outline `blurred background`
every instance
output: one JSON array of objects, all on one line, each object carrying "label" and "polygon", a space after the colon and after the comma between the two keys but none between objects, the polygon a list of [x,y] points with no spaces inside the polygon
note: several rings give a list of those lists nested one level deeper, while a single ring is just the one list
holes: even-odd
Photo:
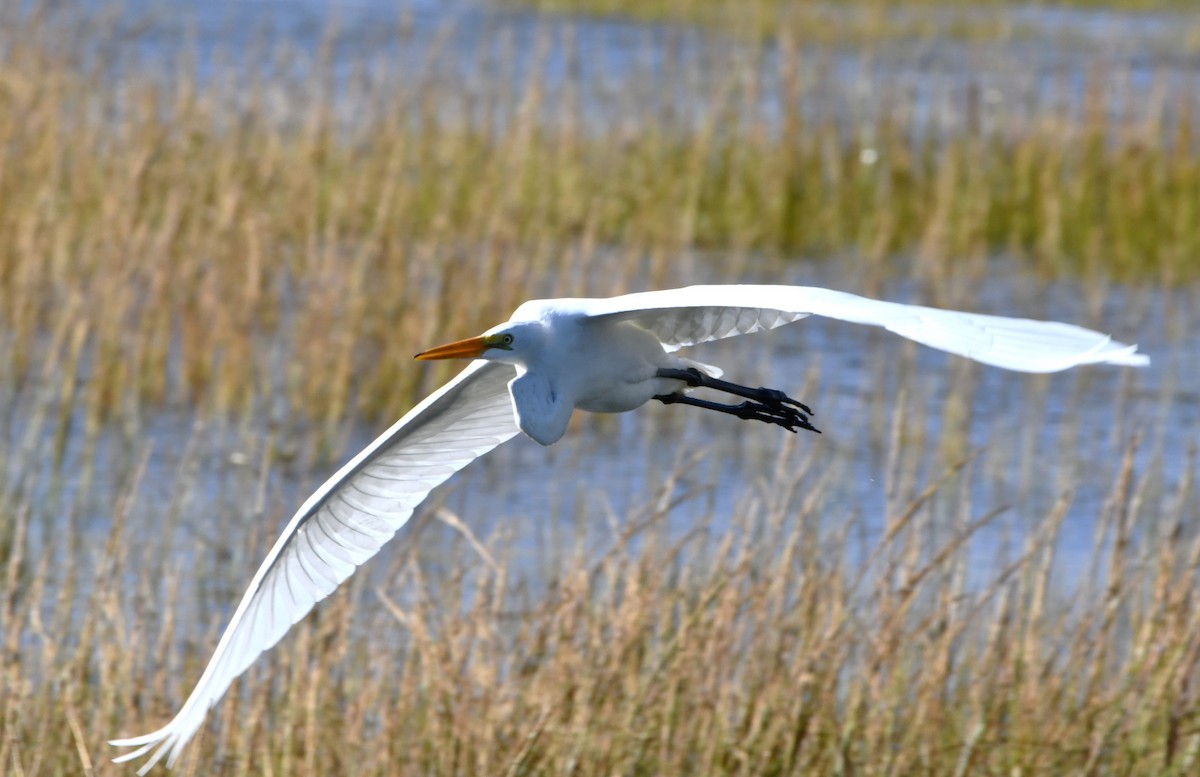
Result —
[{"label": "blurred background", "polygon": [[268,547],[306,494],[456,368],[412,362],[418,350],[491,327],[528,297],[605,295],[699,283],[765,282],[828,286],[892,300],[1078,323],[1138,344],[1154,360],[1147,370],[1088,367],[1053,376],[1012,375],[918,348],[884,332],[819,320],[692,351],[740,383],[778,387],[814,406],[820,438],[659,405],[616,417],[577,417],[567,438],[549,450],[518,438],[450,481],[376,558],[235,684],[176,768],[179,774],[1190,774],[1200,767],[1197,430],[1200,419],[1200,10],[1181,0],[1102,0],[1053,3],[757,0],[141,1],[0,0],[0,774],[124,774],[104,740],[154,730],[176,713]]}]

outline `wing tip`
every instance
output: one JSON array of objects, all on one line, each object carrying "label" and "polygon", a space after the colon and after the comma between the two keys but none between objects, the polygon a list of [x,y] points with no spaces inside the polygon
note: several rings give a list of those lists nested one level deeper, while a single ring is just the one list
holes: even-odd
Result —
[{"label": "wing tip", "polygon": [[138,749],[127,753],[123,753],[112,758],[113,763],[121,764],[136,760],[149,754],[149,758],[137,771],[137,775],[145,775],[165,756],[167,769],[173,767],[183,748],[190,740],[194,732],[185,732],[180,730],[177,719],[169,725],[152,733],[136,737],[108,740],[108,745],[116,747],[134,747]]},{"label": "wing tip", "polygon": [[123,762],[135,757],[149,747],[167,737],[170,733],[160,730],[153,733],[136,737],[108,740],[106,744],[116,747],[137,747],[142,749],[133,753],[129,753],[123,754],[114,760],[114,762]]},{"label": "wing tip", "polygon": [[[141,745],[137,750],[117,756],[112,759],[113,764],[123,764],[142,757],[154,750],[147,761],[136,771],[139,776],[147,774],[166,754],[169,749],[174,750],[177,744],[169,734],[165,736],[146,742],[146,738],[157,736],[153,734],[147,736],[123,740],[110,740],[108,744],[121,747]],[[168,768],[172,767],[177,753],[173,752],[167,763]]]},{"label": "wing tip", "polygon": [[1110,356],[1107,362],[1120,365],[1138,367],[1148,367],[1151,363],[1151,357],[1147,354],[1138,352],[1138,346],[1135,344],[1123,349],[1117,353]]},{"label": "wing tip", "polygon": [[1097,346],[1087,353],[1081,363],[1100,363],[1136,367],[1148,367],[1151,362],[1149,355],[1138,352],[1138,344],[1128,345],[1114,340],[1110,337],[1105,337]]}]

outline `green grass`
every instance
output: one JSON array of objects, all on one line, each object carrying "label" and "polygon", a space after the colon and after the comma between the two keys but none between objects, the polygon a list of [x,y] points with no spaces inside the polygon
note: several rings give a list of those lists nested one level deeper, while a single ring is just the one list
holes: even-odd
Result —
[{"label": "green grass", "polygon": [[[896,40],[923,40],[939,37],[979,42],[1028,38],[1069,40],[1073,34],[1069,28],[1052,35],[1027,20],[1019,20],[1010,13],[1015,7],[1037,6],[1048,9],[1084,9],[1141,12],[1187,13],[1196,7],[1187,0],[1052,0],[1048,2],[1016,4],[1006,0],[985,0],[979,3],[960,0],[854,0],[847,2],[815,0],[499,0],[509,6],[535,9],[541,12],[586,17],[609,17],[639,22],[689,24],[736,39],[764,41],[791,40],[829,44],[871,45]],[[1177,28],[1162,36],[1193,51],[1198,41],[1194,32],[1176,38]]]}]

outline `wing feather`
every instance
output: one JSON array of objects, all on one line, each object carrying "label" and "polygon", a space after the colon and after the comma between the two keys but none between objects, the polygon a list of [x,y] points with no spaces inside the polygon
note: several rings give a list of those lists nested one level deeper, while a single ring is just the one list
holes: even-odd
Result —
[{"label": "wing feather", "polygon": [[875,300],[825,288],[775,285],[730,285],[726,286],[700,286],[630,294],[612,298],[573,300],[580,310],[588,316],[629,320],[654,333],[669,350],[727,337],[770,329],[813,315],[884,328],[919,343],[987,364],[1018,371],[1039,373],[1060,371],[1080,364],[1099,363],[1144,366],[1150,362],[1146,355],[1137,353],[1137,346],[1117,342],[1107,335],[1071,324],[971,313]]},{"label": "wing feather", "polygon": [[123,763],[154,751],[138,773],[143,775],[164,756],[170,766],[200,726],[206,714],[232,683],[260,654],[277,643],[287,630],[372,556],[404,524],[432,489],[475,459],[516,435],[517,429],[507,385],[516,372],[508,365],[477,361],[413,409],[326,482],[300,507],[252,580],[202,676],[176,717],[162,729],[144,736],[112,741],[113,745],[139,748],[113,760]]}]

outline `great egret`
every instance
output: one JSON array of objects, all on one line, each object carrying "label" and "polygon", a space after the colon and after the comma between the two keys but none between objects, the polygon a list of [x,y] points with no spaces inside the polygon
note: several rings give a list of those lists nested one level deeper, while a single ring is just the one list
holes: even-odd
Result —
[{"label": "great egret", "polygon": [[[683,346],[774,328],[814,314],[883,328],[928,346],[1006,369],[1042,374],[1090,363],[1145,366],[1149,358],[1105,335],[1073,325],[943,310],[881,301],[817,287],[731,285],[691,287],[597,299],[556,299],[525,302],[508,321],[480,335],[421,352],[416,359],[475,359],[458,376],[425,399],[331,477],[300,506],[254,576],[199,681],[175,718],[154,733],[109,743],[138,749],[114,759],[121,763],[155,751],[137,773],[144,774],[165,755],[170,767],[233,680],[397,532],[432,489],[471,462],[521,432],[546,446],[561,438],[574,409],[610,413],[632,410],[651,400],[689,404],[786,427],[811,429],[809,408],[780,392],[719,381],[721,370],[674,355]],[[741,404],[722,404],[692,397],[686,392],[698,385],[742,396]]]}]

